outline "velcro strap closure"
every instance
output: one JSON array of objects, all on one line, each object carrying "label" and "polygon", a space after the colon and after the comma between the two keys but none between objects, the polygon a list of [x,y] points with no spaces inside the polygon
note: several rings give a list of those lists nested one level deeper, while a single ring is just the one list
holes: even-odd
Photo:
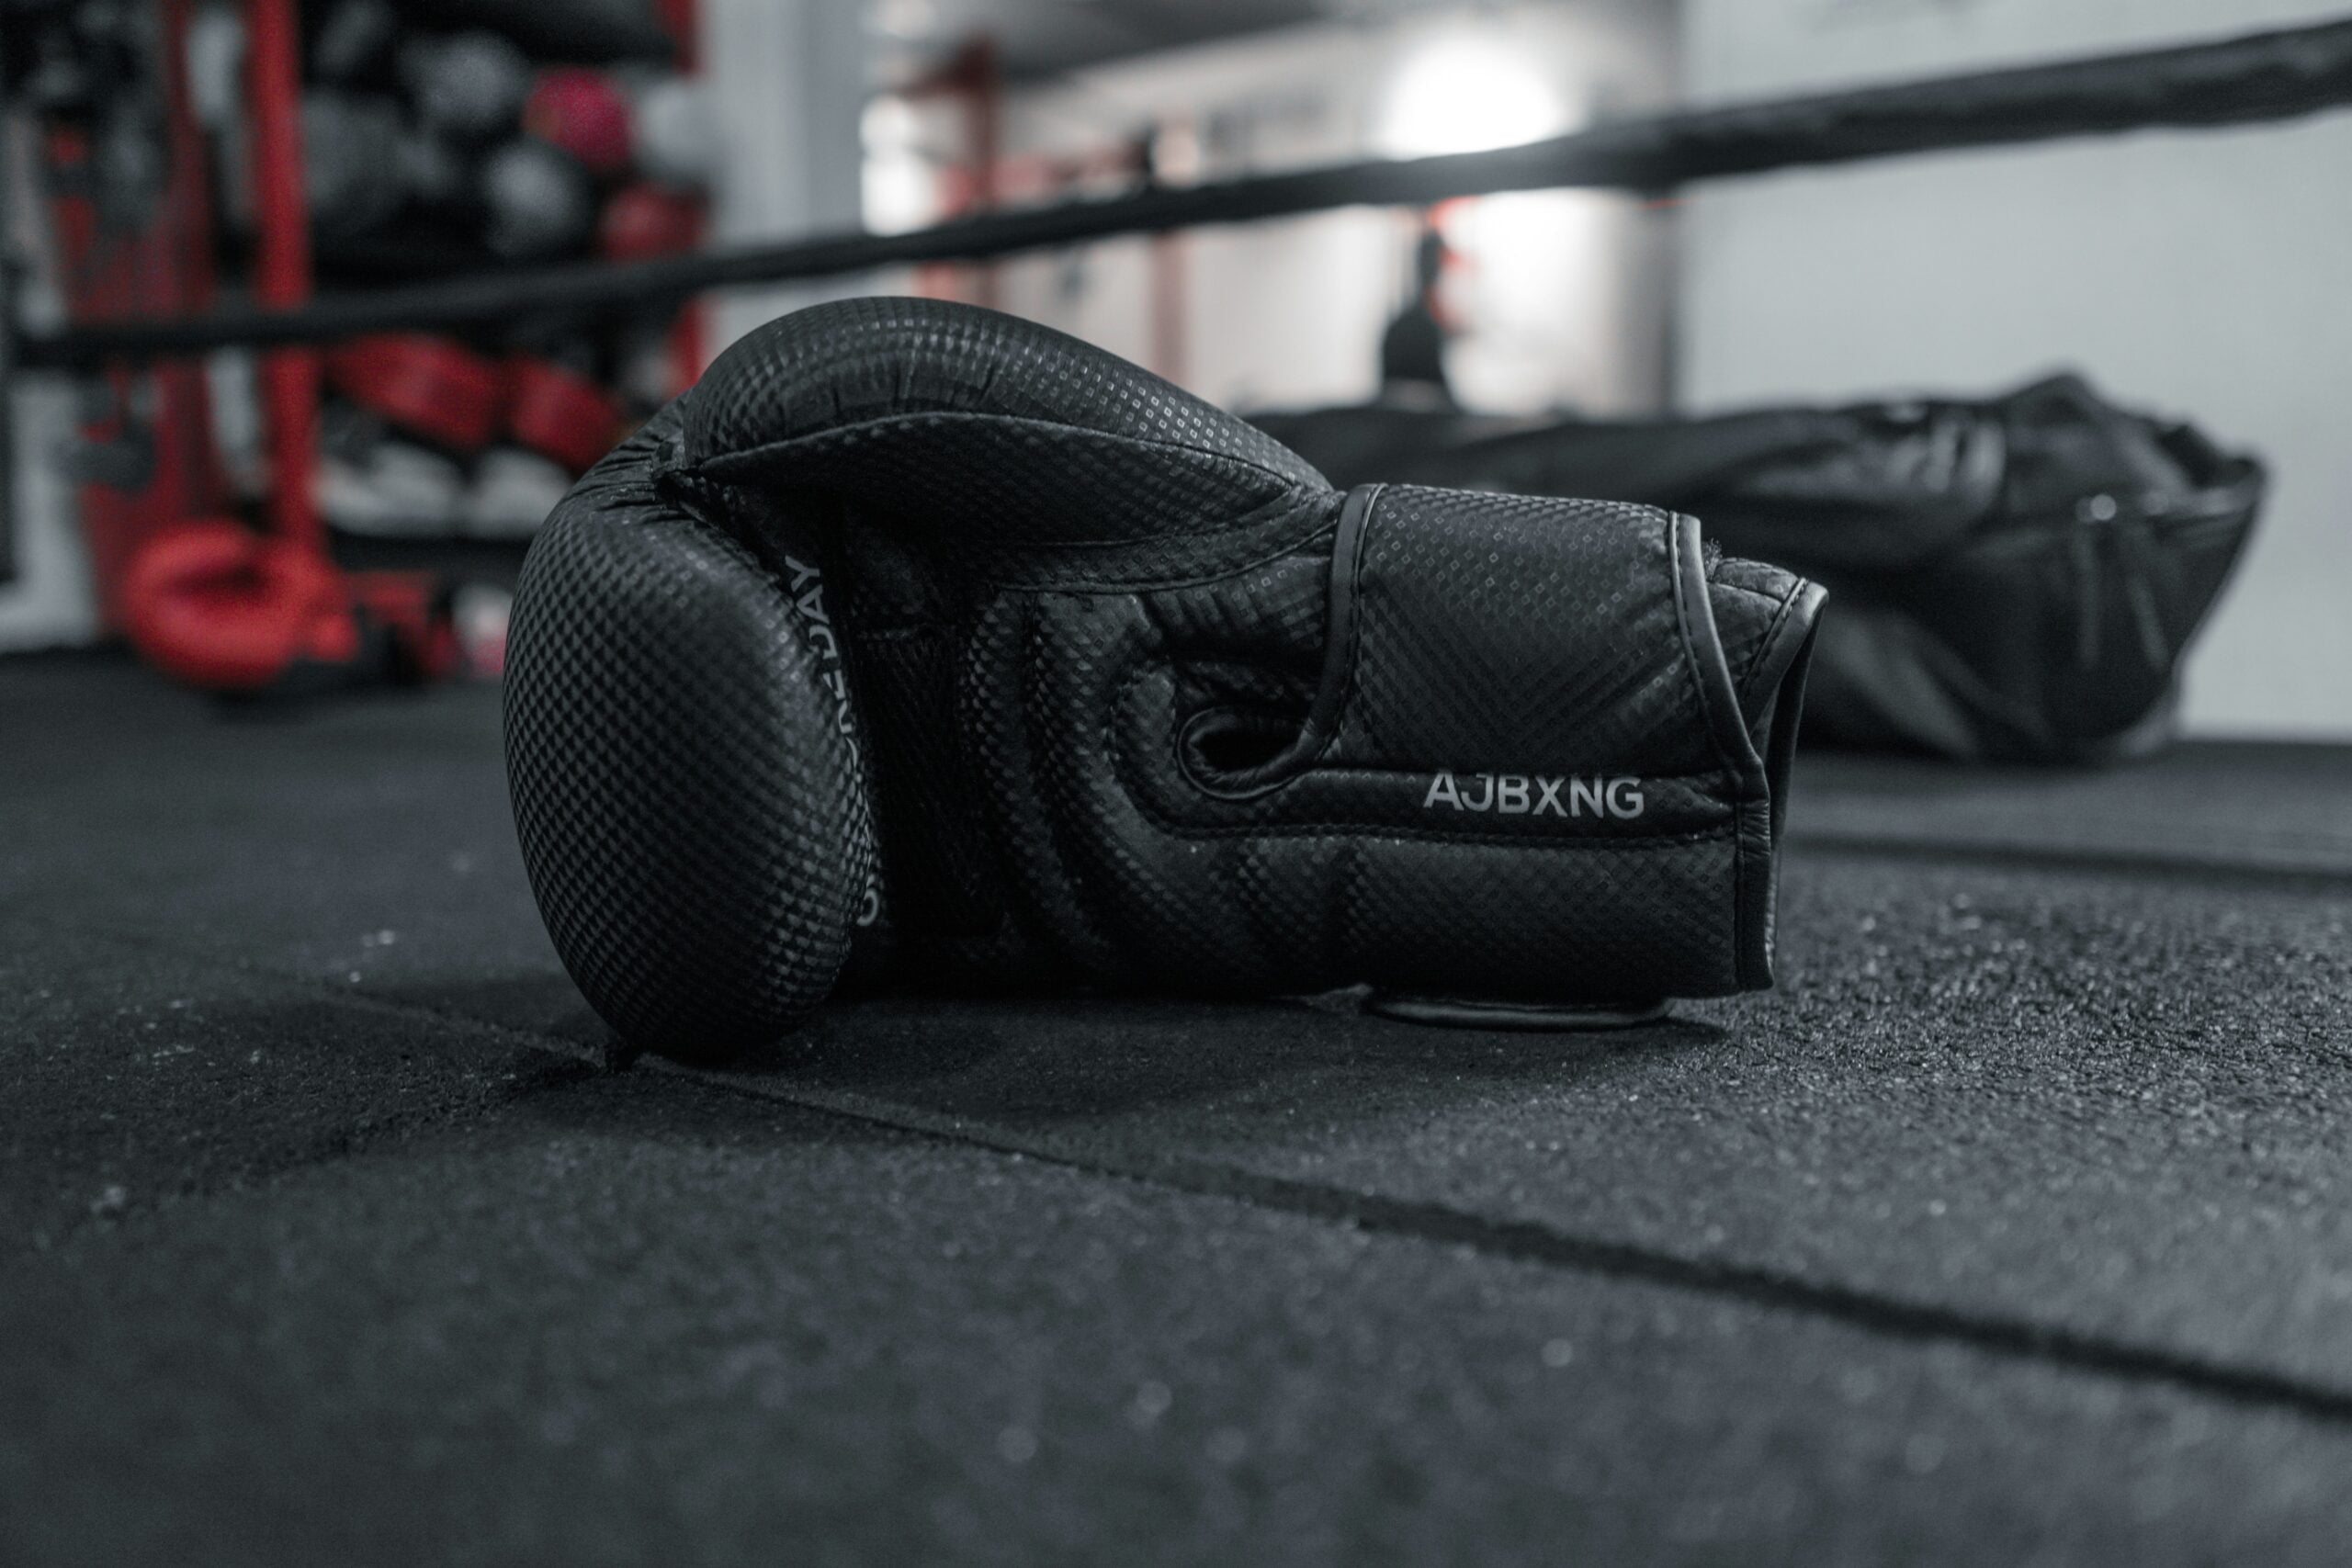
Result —
[{"label": "velcro strap closure", "polygon": [[1645,505],[1394,486],[1351,493],[1334,562],[1334,626],[1349,638],[1350,685],[1327,764],[1502,778],[1664,778],[1720,781],[1718,798],[1740,798],[1762,784],[1760,762],[1739,708],[1714,626],[1695,521]]}]

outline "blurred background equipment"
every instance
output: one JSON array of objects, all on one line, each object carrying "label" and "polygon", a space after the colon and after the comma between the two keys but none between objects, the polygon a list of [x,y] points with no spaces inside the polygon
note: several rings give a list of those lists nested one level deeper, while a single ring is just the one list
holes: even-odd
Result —
[{"label": "blurred background equipment", "polygon": [[[0,1562],[986,1562],[2338,1564],[2352,1536],[2352,0],[0,0]],[[1382,476],[1644,497],[1690,509],[1712,540],[1829,579],[1772,919],[1781,987],[1591,1043],[1411,1030],[1338,998],[1172,1007],[1129,996],[895,997],[838,1010],[809,1053],[723,1078],[626,1069],[534,912],[499,734],[517,576],[550,507],[746,330],[805,304],[876,293],[986,303],[1136,362],[1222,410],[1258,412],[1340,480]],[[742,857],[675,867],[651,840],[629,846],[716,962],[758,964],[780,921],[706,919]],[[1609,661],[1474,682],[1508,717],[1613,674]],[[1227,910],[1293,937],[1299,912],[1246,881]],[[1072,881],[1141,901],[1138,860],[1109,858]],[[677,821],[697,816],[705,749],[682,743]],[[961,929],[989,914],[980,877],[937,911]],[[1511,889],[1482,877],[1459,890],[1470,928]],[[1165,920],[1151,959],[1183,964],[1193,923]],[[657,740],[692,707],[622,703]],[[919,625],[866,662],[925,662]],[[928,877],[987,837],[946,832]],[[704,665],[645,646],[654,681]],[[1338,905],[1361,865],[1295,901]]]},{"label": "blurred background equipment", "polygon": [[715,179],[722,159],[718,128],[707,86],[689,77],[662,73],[641,81],[628,116],[630,158],[647,178],[679,189],[696,190],[707,187]]},{"label": "blurred background equipment", "polygon": [[326,362],[330,384],[355,402],[413,433],[457,451],[470,452],[485,445],[496,428],[506,400],[506,385],[499,365],[454,340],[418,333],[353,339],[329,352]]},{"label": "blurred background equipment", "polygon": [[[706,181],[716,164],[707,146],[639,166],[633,104],[642,95],[693,103],[694,6],[563,4],[520,14],[353,0],[298,11],[289,0],[123,0],[122,4],[17,6],[28,37],[7,50],[10,282],[18,253],[36,261],[25,310],[54,328],[184,313],[224,297],[297,308],[322,288],[345,298],[485,275],[512,261],[681,254],[702,243],[708,208],[692,181],[661,185],[689,161]],[[440,618],[422,606],[463,581],[506,582],[559,489],[548,479],[585,468],[626,426],[692,379],[703,358],[700,307],[675,299],[533,330],[532,357],[510,362],[511,321],[336,337],[311,346],[103,367],[72,391],[78,432],[39,436],[30,484],[9,487],[43,570],[0,610],[0,644],[120,634],[178,679],[244,691],[299,692],[450,671],[454,661],[423,651]],[[349,638],[286,632],[321,592],[338,608],[310,619],[366,629]],[[43,411],[43,390],[12,377],[7,409]],[[205,616],[220,617],[220,657],[198,649]],[[253,678],[254,666],[304,671],[301,678]]]},{"label": "blurred background equipment", "polygon": [[315,485],[319,511],[332,527],[356,534],[399,536],[450,531],[466,481],[458,463],[438,452],[390,434],[382,422],[350,405],[330,407],[322,422]]},{"label": "blurred background equipment", "polygon": [[400,75],[421,122],[435,130],[466,142],[488,142],[515,129],[531,86],[530,64],[517,47],[494,32],[472,31],[446,37],[417,36],[401,44],[399,56]]},{"label": "blurred background equipment", "polygon": [[321,91],[306,95],[300,114],[305,188],[311,220],[323,239],[347,239],[375,231],[398,211],[409,197],[404,177],[401,114],[390,98]]},{"label": "blurred background equipment", "polygon": [[497,447],[484,454],[475,466],[474,479],[458,505],[466,533],[493,539],[528,539],[569,490],[575,476],[572,470],[548,457],[512,447]]},{"label": "blurred background equipment", "polygon": [[263,539],[232,520],[192,521],[153,536],[141,547],[125,588],[128,632],[135,647],[161,670],[197,685],[240,694],[302,677],[302,671],[341,669],[357,662],[364,651],[358,623],[340,579],[315,554],[289,541]]},{"label": "blurred background equipment", "polygon": [[124,587],[126,631],[131,643],[156,669],[189,685],[240,698],[301,696],[390,682],[416,683],[446,677],[455,670],[458,651],[441,587],[426,575],[379,572],[347,576],[296,541],[256,535],[232,519],[191,521],[158,533],[141,544]]},{"label": "blurred background equipment", "polygon": [[2144,755],[2171,737],[2180,660],[2249,539],[2265,483],[2257,460],[2221,450],[2192,426],[2133,415],[2106,403],[2082,378],[2064,375],[1985,401],[1920,400],[1831,410],[1792,408],[1676,422],[1508,422],[1385,403],[1255,419],[1341,484],[1392,481],[1644,502],[1697,516],[1724,548],[1792,567],[1830,586],[1838,609],[1823,623],[1807,699],[1807,736],[1815,742],[1905,750],[1967,761],[2087,762]]},{"label": "blurred background equipment", "polygon": [[591,378],[553,359],[526,355],[514,357],[508,365],[508,432],[522,445],[568,467],[576,474],[589,468],[618,441],[626,415],[619,403]]},{"label": "blurred background equipment", "polygon": [[[1772,532],[1769,547],[1841,585],[1815,739],[2052,761],[2137,753],[2177,711],[2190,730],[2352,731],[2341,685],[2317,677],[2352,636],[2310,605],[2311,584],[2352,567],[2334,517],[2352,488],[2306,412],[2328,400],[2242,371],[2231,345],[2273,340],[2352,251],[2343,223],[2277,195],[2335,155],[2352,85],[2352,24],[2288,5],[2274,33],[2210,38],[2150,10],[2105,30],[2036,21],[1989,0],[1977,35],[1914,9],[1610,0],[1474,6],[1268,0],[1175,10],[1113,0],[1076,12],[1030,0],[903,0],[865,7],[584,0],[539,10],[340,0],[289,31],[276,0],[185,2],[147,30],[80,17],[44,29],[30,56],[53,157],[80,156],[98,227],[169,210],[154,243],[207,260],[120,298],[69,288],[71,325],[27,339],[29,365],[92,367],[105,385],[69,473],[151,485],[155,520],[267,507],[298,534],[311,496],[334,496],[322,537],[480,544],[531,488],[481,471],[493,439],[576,473],[746,322],[829,289],[903,288],[992,303],[1102,343],[1232,408],[1357,410],[1285,427],[1339,474],[1479,467],[1616,433],[1675,450],[1683,503],[1746,548],[1761,491],[1867,511],[1797,445],[1698,476],[1691,453],[1774,408],[1865,467],[1933,456],[1942,425],[1901,430],[1902,408],[1958,409],[2019,441],[1964,547],[1934,530],[1973,481],[1928,459],[1886,486],[1873,525],[1911,553],[1844,558],[1846,522]],[[1943,389],[2041,381],[2069,367],[2167,407],[2154,423],[2053,393],[1960,404]],[[2252,469],[2202,473],[2176,438],[2178,408],[2262,456],[2267,525],[2255,536]],[[96,496],[83,509],[101,601],[142,524]],[[383,423],[369,440],[340,422],[329,468],[304,480],[322,365],[327,395]],[[2128,268],[2041,242],[2104,205],[2106,231],[2135,234]],[[1871,229],[1874,198],[1953,230],[1929,251]],[[225,365],[258,349],[261,418],[240,420]],[[2203,201],[2229,213],[2183,243],[2158,227]],[[282,128],[279,57],[301,61],[300,121]],[[258,310],[212,289],[256,261]],[[198,106],[175,120],[172,63],[184,52]],[[273,173],[292,149],[303,175],[292,207]],[[207,85],[241,57],[250,101]],[[2000,222],[2011,188],[2029,193],[2032,221]],[[1636,483],[1585,467],[1555,486]],[[220,351],[200,381],[172,352]]]},{"label": "blurred background equipment", "polygon": [[482,202],[489,214],[483,238],[493,254],[513,259],[546,259],[583,249],[595,223],[595,208],[588,173],[565,151],[526,136],[504,143],[488,156],[481,170]]},{"label": "blurred background equipment", "polygon": [[682,253],[692,248],[702,231],[705,220],[702,205],[695,198],[650,181],[625,186],[607,197],[598,221],[598,249],[609,259],[626,261]]},{"label": "blurred background equipment", "polygon": [[567,152],[594,176],[609,177],[627,170],[631,157],[630,107],[620,87],[607,74],[580,67],[559,67],[539,73],[525,107],[525,127],[533,134]]},{"label": "blurred background equipment", "polygon": [[385,77],[404,29],[391,0],[331,0],[312,31],[310,53],[311,76],[317,83],[353,85]]}]

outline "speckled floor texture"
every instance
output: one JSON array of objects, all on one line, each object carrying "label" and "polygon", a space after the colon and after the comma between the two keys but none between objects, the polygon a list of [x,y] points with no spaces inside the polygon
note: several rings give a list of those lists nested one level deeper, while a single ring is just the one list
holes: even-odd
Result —
[{"label": "speckled floor texture", "polygon": [[2053,775],[1809,757],[1792,814],[1781,987],[1616,1035],[1436,1032],[1316,1005],[904,999],[833,1009],[797,1048],[718,1075],[616,1060],[541,933],[511,840],[491,689],[374,696],[277,715],[228,714],[113,660],[0,663],[0,1562],[47,1563],[2343,1563],[2352,1543],[2352,748],[2189,746],[2141,769]]}]

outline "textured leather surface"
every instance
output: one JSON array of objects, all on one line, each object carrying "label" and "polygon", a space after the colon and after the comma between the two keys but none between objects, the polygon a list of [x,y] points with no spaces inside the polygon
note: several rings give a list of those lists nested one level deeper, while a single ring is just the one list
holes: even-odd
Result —
[{"label": "textured leather surface", "polygon": [[2119,411],[2077,377],[2061,375],[1998,398],[1783,409],[1677,422],[1534,423],[1380,407],[1260,416],[1259,424],[1296,446],[1342,483],[1400,480],[1638,501],[1697,513],[1727,547],[1819,579],[1838,599],[1820,631],[1806,732],[1820,741],[1918,750],[1965,760],[2078,761],[2143,752],[2168,737],[2179,662],[2248,538],[2264,490],[2264,472],[2252,457],[2220,451],[2194,429]]},{"label": "textured leather surface", "polygon": [[1791,572],[1720,557],[1690,518],[1646,506],[1389,487],[1340,493],[1280,444],[1122,360],[1029,322],[936,300],[857,299],[800,311],[746,337],[694,389],[581,481],[535,543],[516,600],[506,705],[510,780],[535,894],[574,979],[624,1036],[676,1054],[712,1056],[779,1035],[840,987],[1091,984],[1209,994],[1294,993],[1350,985],[1521,1007],[1709,995],[1769,985],[1779,814],[1819,590]]}]

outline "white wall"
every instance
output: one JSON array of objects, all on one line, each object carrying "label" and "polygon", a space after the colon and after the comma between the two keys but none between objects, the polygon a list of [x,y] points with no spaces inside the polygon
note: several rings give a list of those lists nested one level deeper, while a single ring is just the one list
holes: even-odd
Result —
[{"label": "white wall", "polygon": [[[2192,731],[2352,738],[2352,111],[2283,124],[2073,141],[1719,182],[1693,193],[1685,206],[1679,362],[1682,401],[1698,409],[1785,398],[1842,399],[1896,389],[1992,390],[2064,364],[2081,367],[2117,400],[2188,416],[2222,442],[2256,447],[2273,465],[2272,493],[2254,544],[2188,664],[2186,718]],[[2342,5],[2302,0],[1685,0],[1684,62],[1690,96],[1708,103],[2173,42],[2342,15]]]},{"label": "white wall", "polygon": [[[868,86],[861,7],[845,0],[700,0],[703,55],[723,153],[713,208],[714,241],[722,245],[739,245],[858,229],[862,214],[860,118]],[[866,280],[854,278],[725,290],[716,295],[708,350],[714,354],[758,324],[808,303],[863,291]]]}]

